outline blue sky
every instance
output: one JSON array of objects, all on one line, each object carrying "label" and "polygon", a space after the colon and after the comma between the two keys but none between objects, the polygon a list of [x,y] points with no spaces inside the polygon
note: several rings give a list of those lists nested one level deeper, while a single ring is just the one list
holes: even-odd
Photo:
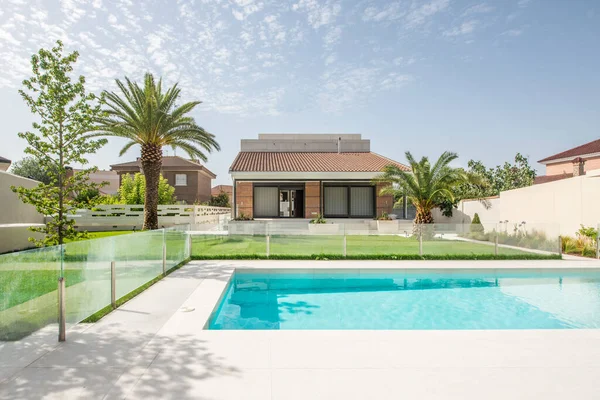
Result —
[{"label": "blue sky", "polygon": [[[49,1],[0,0],[0,106],[3,111],[1,156],[18,160],[26,143],[15,134],[29,128],[32,118],[16,91],[22,80],[30,75],[29,57],[41,47],[49,47],[57,39],[63,40],[69,50],[77,49],[81,54],[76,71],[86,76],[90,90],[114,89],[114,78],[140,79],[147,70],[163,77],[167,83],[180,82],[185,99],[204,101],[193,114],[199,124],[216,135],[223,151],[210,155],[207,166],[219,176],[215,183],[229,183],[228,168],[239,148],[239,139],[256,137],[258,132],[309,133],[361,133],[372,140],[372,150],[402,162],[406,151],[435,158],[446,149],[458,152],[463,166],[473,157],[491,166],[512,158],[517,151],[529,156],[533,161],[600,137],[600,2],[593,0],[518,0],[474,1],[452,0],[349,1],[337,0],[171,0],[142,2],[126,0],[75,0]],[[114,139],[89,160],[101,168],[139,156],[136,147],[119,159],[120,140]]]}]

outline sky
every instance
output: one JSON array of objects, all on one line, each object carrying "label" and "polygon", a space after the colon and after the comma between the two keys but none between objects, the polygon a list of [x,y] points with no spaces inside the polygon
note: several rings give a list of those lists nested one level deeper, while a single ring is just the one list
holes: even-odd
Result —
[{"label": "sky", "polygon": [[[169,84],[180,83],[183,101],[202,100],[192,114],[198,124],[215,135],[222,149],[209,155],[207,167],[218,175],[213,184],[230,184],[228,169],[238,151],[241,138],[256,138],[258,133],[360,133],[371,141],[371,150],[403,163],[405,151],[435,159],[446,149],[459,153],[458,165],[466,166],[469,159],[477,159],[492,167],[514,158],[516,151],[528,156],[541,175],[544,169],[535,161],[569,148],[600,138],[600,0],[500,0],[483,2],[459,0],[166,0],[144,1],[122,0],[0,0],[0,109],[2,113],[0,156],[16,160],[22,158],[26,143],[16,133],[29,130],[34,119],[17,92],[23,79],[31,76],[30,56],[42,47],[49,48],[60,38],[68,50],[81,53],[74,72],[85,76],[89,91],[116,90],[114,80],[125,77],[140,81],[148,70]],[[123,140],[111,138],[108,144],[88,160],[103,170],[113,164],[138,158],[139,146],[118,157]]]}]

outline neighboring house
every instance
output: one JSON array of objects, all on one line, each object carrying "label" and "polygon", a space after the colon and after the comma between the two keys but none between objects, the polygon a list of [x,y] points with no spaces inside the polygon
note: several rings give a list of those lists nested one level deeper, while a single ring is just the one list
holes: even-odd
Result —
[{"label": "neighboring house", "polygon": [[243,215],[258,218],[313,218],[320,214],[330,218],[373,218],[385,212],[390,213],[394,203],[392,195],[379,195],[380,190],[385,184],[374,185],[372,181],[386,165],[392,164],[409,171],[407,166],[370,151],[370,141],[362,138],[360,134],[259,134],[258,139],[241,140],[241,149],[230,168],[234,188],[232,204],[234,216]]},{"label": "neighboring house", "polygon": [[229,199],[231,200],[232,198],[233,186],[231,185],[216,185],[218,186],[214,186],[211,190],[211,195],[213,196],[217,196],[222,193],[226,193],[227,194]]},{"label": "neighboring house", "polygon": [[1,157],[0,158],[0,171],[7,171],[11,164],[11,160]]},{"label": "neighboring house", "polygon": [[[170,185],[175,187],[175,195],[178,201],[182,201],[188,204],[209,201],[211,197],[211,192],[212,180],[217,176],[197,161],[191,160],[176,156],[164,156],[162,162],[162,174],[168,181]],[[141,162],[139,158],[135,161],[111,165],[111,170],[116,172],[119,176],[119,184],[123,174],[133,174],[141,171]]]},{"label": "neighboring house", "polygon": [[[99,170],[94,173],[89,173],[89,181],[99,184],[105,182],[109,183],[98,190],[103,194],[112,195],[117,194],[120,186],[120,178],[119,174],[115,171]],[[77,172],[82,171],[79,169],[75,169],[72,171]]]},{"label": "neighboring house", "polygon": [[546,183],[576,176],[584,175],[588,172],[594,170],[600,170],[600,139],[593,141],[585,144],[562,152],[543,159],[538,162],[546,166],[546,175],[536,177],[534,184]]}]

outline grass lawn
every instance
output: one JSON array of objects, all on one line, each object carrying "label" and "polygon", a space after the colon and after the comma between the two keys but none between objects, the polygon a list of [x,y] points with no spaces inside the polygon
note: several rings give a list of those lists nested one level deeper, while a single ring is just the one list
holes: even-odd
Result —
[{"label": "grass lawn", "polygon": [[[193,236],[192,256],[247,255],[255,254],[260,255],[266,254],[266,236],[255,236],[235,235],[233,236]],[[343,254],[343,236],[294,236],[272,235],[270,241],[270,254],[275,255]],[[419,255],[419,244],[416,239],[399,236],[347,236],[347,255],[404,254]],[[494,253],[494,246],[490,244],[484,244],[453,240],[437,239],[423,242],[423,254],[436,255],[488,255]],[[499,247],[498,253],[504,255],[511,255],[532,254],[524,251]]]},{"label": "grass lawn", "polygon": [[[127,234],[134,233],[134,231],[128,230],[125,230],[121,231],[110,231],[88,232],[87,234],[88,238],[78,239],[74,241],[77,241],[88,240],[101,238],[115,236],[123,235]],[[65,242],[70,243],[68,242],[72,242],[75,240],[68,240]]]}]

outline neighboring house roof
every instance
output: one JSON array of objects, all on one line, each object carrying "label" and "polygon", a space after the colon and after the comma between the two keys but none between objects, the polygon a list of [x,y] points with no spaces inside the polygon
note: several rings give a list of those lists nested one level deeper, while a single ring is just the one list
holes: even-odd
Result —
[{"label": "neighboring house roof", "polygon": [[11,160],[4,158],[5,157],[0,157],[0,163],[11,163]]},{"label": "neighboring house roof", "polygon": [[372,152],[361,152],[353,153],[349,152],[339,153],[309,152],[239,152],[232,165],[229,172],[381,172],[386,165],[393,164],[406,171],[411,169],[407,166]]},{"label": "neighboring house roof", "polygon": [[[216,175],[197,161],[190,160],[177,156],[163,156],[162,163],[162,169],[170,171],[188,171],[192,170],[203,171],[215,179]],[[136,171],[141,170],[141,160],[138,159],[134,161],[111,165],[111,170],[120,171]]]},{"label": "neighboring house roof", "polygon": [[211,193],[213,195],[217,195],[223,192],[230,194],[231,194],[233,190],[233,186],[231,185],[217,185],[213,187],[212,186]]},{"label": "neighboring house roof", "polygon": [[573,177],[573,173],[563,173],[565,174],[536,176],[534,180],[534,185],[548,183],[548,182],[552,182]]},{"label": "neighboring house roof", "polygon": [[556,154],[538,161],[538,162],[543,164],[559,160],[568,159],[581,156],[587,156],[595,154],[600,154],[600,139],[593,141],[571,149]]}]

